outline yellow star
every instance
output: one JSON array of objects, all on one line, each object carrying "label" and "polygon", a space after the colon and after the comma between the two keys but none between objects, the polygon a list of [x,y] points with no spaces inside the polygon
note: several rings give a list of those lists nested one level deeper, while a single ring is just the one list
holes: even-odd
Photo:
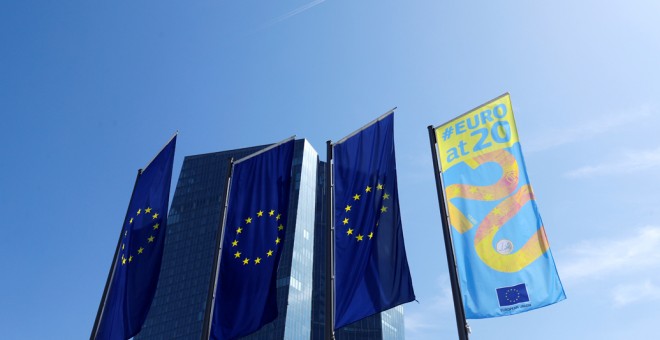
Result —
[{"label": "yellow star", "polygon": [[280,238],[278,238],[280,237],[276,238],[275,243],[278,244],[281,242]]},{"label": "yellow star", "polygon": [[153,235],[148,238],[148,242],[151,243],[153,242],[155,237]]},{"label": "yellow star", "polygon": [[351,210],[352,207],[349,205],[347,205],[345,209],[346,212],[352,211]]},{"label": "yellow star", "polygon": [[368,234],[369,239],[372,239],[373,237],[373,232],[370,232],[369,236]]},{"label": "yellow star", "polygon": [[155,230],[157,230],[159,228],[159,224],[158,223],[154,225],[153,228]]},{"label": "yellow star", "polygon": [[383,206],[381,209],[382,214],[383,213],[387,212],[387,207]]},{"label": "yellow star", "polygon": [[233,240],[235,241],[232,241],[232,246],[235,247],[238,245],[238,241],[237,240]]},{"label": "yellow star", "polygon": [[131,218],[129,222],[129,224],[132,224],[133,222],[133,218]]},{"label": "yellow star", "polygon": [[252,220],[251,217],[249,217],[245,220],[246,222],[246,224],[251,224]]},{"label": "yellow star", "polygon": [[257,214],[258,217],[262,217],[263,215],[263,211],[259,211]]},{"label": "yellow star", "polygon": [[283,230],[284,228],[285,227],[281,224],[278,226],[278,230]]},{"label": "yellow star", "polygon": [[141,211],[141,209],[138,209],[137,214],[138,215],[140,215]]},{"label": "yellow star", "polygon": [[249,263],[249,259],[247,258],[246,257],[243,261],[243,264],[246,265]]},{"label": "yellow star", "polygon": [[133,256],[129,256],[128,260],[130,264],[131,261],[132,263]]},{"label": "yellow star", "polygon": [[279,214],[276,216],[276,220],[279,220],[281,218],[281,214]]},{"label": "yellow star", "polygon": [[273,216],[274,214],[274,210],[270,210],[272,211],[269,211],[269,216]]},{"label": "yellow star", "polygon": [[349,220],[350,219],[346,218],[343,220],[343,224],[345,225],[348,224]]},{"label": "yellow star", "polygon": [[241,254],[242,253],[238,251],[234,254],[235,258],[240,258]]},{"label": "yellow star", "polygon": [[383,199],[389,199],[390,195],[386,193],[383,195]]},{"label": "yellow star", "polygon": [[363,240],[363,235],[359,234],[356,236],[358,242]]},{"label": "yellow star", "polygon": [[355,194],[353,197],[354,200],[359,200],[360,199],[360,195],[359,194]]},{"label": "yellow star", "polygon": [[347,231],[347,235],[352,235],[353,233],[353,229],[349,228]]},{"label": "yellow star", "polygon": [[145,213],[149,214],[150,213],[152,209],[149,207],[146,209],[145,208]]},{"label": "yellow star", "polygon": [[122,257],[122,265],[125,265],[126,263],[126,259]]},{"label": "yellow star", "polygon": [[365,192],[371,192],[372,188],[369,186],[367,186],[365,190]]},{"label": "yellow star", "polygon": [[378,191],[379,190],[382,190],[383,189],[383,185],[379,183],[377,186]]},{"label": "yellow star", "polygon": [[493,209],[492,212],[494,214],[500,216],[498,215],[502,215],[502,211],[498,208],[497,207]]},{"label": "yellow star", "polygon": [[493,200],[493,195],[491,193],[487,193],[483,195],[483,198],[486,200]]},{"label": "yellow star", "polygon": [[125,249],[125,245],[123,244],[122,243],[122,248],[120,249],[124,250]]},{"label": "yellow star", "polygon": [[157,219],[159,215],[160,214],[156,213],[153,215],[153,219]]},{"label": "yellow star", "polygon": [[469,191],[472,193],[477,193],[478,189],[477,188],[473,186],[474,187],[470,187]]},{"label": "yellow star", "polygon": [[140,247],[138,250],[138,254],[142,254],[144,249],[145,248]]},{"label": "yellow star", "polygon": [[236,229],[236,233],[239,234],[242,232],[242,228],[240,227]]},{"label": "yellow star", "polygon": [[254,260],[255,264],[255,265],[260,263],[261,262],[261,258],[257,257],[255,261]]},{"label": "yellow star", "polygon": [[268,258],[269,257],[273,255],[273,251],[271,250],[270,249],[267,253]]}]

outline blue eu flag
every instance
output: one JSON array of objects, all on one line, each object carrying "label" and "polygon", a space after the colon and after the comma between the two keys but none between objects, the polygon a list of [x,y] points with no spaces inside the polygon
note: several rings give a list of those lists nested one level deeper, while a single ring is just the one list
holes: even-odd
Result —
[{"label": "blue eu flag", "polygon": [[399,207],[394,143],[393,138],[393,114],[389,114],[345,140],[335,144],[333,150],[335,190],[335,256],[336,294],[335,325],[336,329],[374,314],[414,300],[415,297],[405,251]]},{"label": "blue eu flag", "polygon": [[496,289],[497,294],[500,307],[509,306],[530,301],[526,287],[527,286],[523,283],[513,286],[500,288]]},{"label": "blue eu flag", "polygon": [[277,317],[276,284],[276,276],[287,223],[294,140],[290,140],[234,163],[227,212],[218,281],[212,319],[210,339],[234,339],[254,332]]},{"label": "blue eu flag", "polygon": [[101,310],[97,331],[93,337],[97,339],[113,339],[124,340],[132,337],[139,333],[149,310],[154,296],[159,276],[166,232],[169,194],[176,140],[176,135],[146,168],[139,172],[123,226],[112,272],[104,306]]}]

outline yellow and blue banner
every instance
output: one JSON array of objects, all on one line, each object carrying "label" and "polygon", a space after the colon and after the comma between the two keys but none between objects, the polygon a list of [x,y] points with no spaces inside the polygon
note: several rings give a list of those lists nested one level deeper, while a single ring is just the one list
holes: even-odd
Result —
[{"label": "yellow and blue banner", "polygon": [[390,113],[342,141],[333,146],[334,179],[335,269],[335,317],[335,329],[339,328],[374,314],[414,300],[415,298],[405,250],[399,205],[393,130],[393,114]]},{"label": "yellow and blue banner", "polygon": [[229,196],[217,287],[210,334],[210,339],[232,339],[247,335],[256,331],[264,325],[276,319],[278,314],[277,301],[276,276],[287,224],[294,142],[293,139],[271,147],[234,163]]},{"label": "yellow and blue banner", "polygon": [[159,276],[166,233],[169,194],[176,141],[176,135],[171,140],[147,167],[139,172],[121,233],[109,286],[104,305],[101,311],[96,332],[91,338],[100,339],[125,340],[137,335],[142,327],[154,297]]},{"label": "yellow and blue banner", "polygon": [[447,208],[466,318],[477,319],[516,314],[549,305],[565,299],[565,294],[557,272],[543,225],[526,170],[515,123],[509,94],[507,93],[436,128],[435,133]]}]

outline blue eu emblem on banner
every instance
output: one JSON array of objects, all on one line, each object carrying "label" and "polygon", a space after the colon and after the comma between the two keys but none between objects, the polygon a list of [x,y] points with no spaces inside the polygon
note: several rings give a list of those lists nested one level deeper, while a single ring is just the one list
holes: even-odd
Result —
[{"label": "blue eu emblem on banner", "polygon": [[500,288],[496,289],[500,307],[510,306],[521,303],[530,301],[526,286],[524,283],[513,286]]}]

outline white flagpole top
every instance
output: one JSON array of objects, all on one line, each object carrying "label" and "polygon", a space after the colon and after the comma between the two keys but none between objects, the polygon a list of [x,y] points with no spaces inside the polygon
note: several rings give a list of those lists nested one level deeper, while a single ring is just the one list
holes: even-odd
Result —
[{"label": "white flagpole top", "polygon": [[383,119],[394,112],[397,108],[398,107],[395,107],[380,116],[352,133],[335,143],[333,145],[341,144],[342,143],[351,137],[352,137],[358,133],[379,121]]},{"label": "white flagpole top", "polygon": [[178,136],[179,131],[177,129],[176,131],[173,135],[163,146],[157,154],[149,161],[145,167],[139,170],[140,174],[145,170],[147,169],[147,168],[163,150],[174,138]]},{"label": "white flagpole top", "polygon": [[277,143],[271,145],[265,148],[238,160],[233,162],[234,166],[235,165],[243,161],[256,156],[272,149],[279,146],[280,145],[295,139],[297,137],[294,135],[290,137]]}]

